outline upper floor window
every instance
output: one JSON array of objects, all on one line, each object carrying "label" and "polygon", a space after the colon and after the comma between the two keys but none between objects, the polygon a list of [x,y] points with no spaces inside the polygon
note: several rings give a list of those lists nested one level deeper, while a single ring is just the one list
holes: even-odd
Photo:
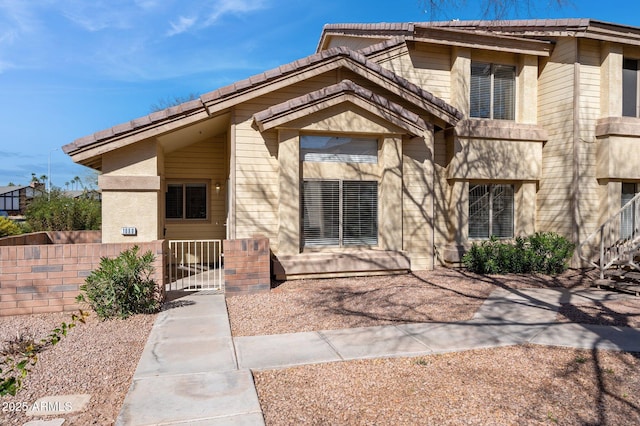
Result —
[{"label": "upper floor window", "polygon": [[366,163],[377,164],[378,141],[374,138],[362,138],[306,135],[300,137],[300,153],[302,161],[311,162],[329,162],[352,163]]},{"label": "upper floor window", "polygon": [[638,88],[638,80],[639,76],[638,69],[638,60],[624,58],[623,63],[623,116],[635,117],[639,116],[638,106],[640,103],[638,100],[639,95]]},{"label": "upper floor window", "polygon": [[509,120],[514,120],[515,116],[515,66],[501,65],[477,62],[473,61],[471,65],[470,106],[470,116],[476,118],[483,118]]},{"label": "upper floor window", "polygon": [[166,203],[166,219],[186,219],[184,220],[198,219],[202,220],[207,219],[207,184],[198,182],[188,183],[179,183],[168,183],[165,201]]},{"label": "upper floor window", "polygon": [[469,193],[469,213],[468,228],[469,238],[488,238],[492,236],[500,238],[512,238],[514,235],[514,186],[502,184],[470,184]]}]

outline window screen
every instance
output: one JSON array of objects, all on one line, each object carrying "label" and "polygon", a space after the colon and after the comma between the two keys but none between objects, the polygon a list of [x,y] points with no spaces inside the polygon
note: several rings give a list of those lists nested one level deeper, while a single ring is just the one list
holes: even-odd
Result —
[{"label": "window screen", "polygon": [[365,181],[345,181],[343,184],[343,245],[377,245],[377,182]]},{"label": "window screen", "polygon": [[636,117],[638,116],[638,60],[624,59],[623,64],[623,116]]},{"label": "window screen", "polygon": [[303,232],[305,245],[313,246],[322,245],[338,245],[340,234],[339,181],[305,181],[303,185]]},{"label": "window screen", "polygon": [[171,219],[207,219],[207,184],[203,183],[171,183],[167,185],[167,190],[165,200],[166,218]]},{"label": "window screen", "polygon": [[469,192],[469,217],[468,226],[469,238],[488,238],[491,236],[495,236],[499,238],[511,238],[514,234],[514,190],[513,185],[501,185],[471,184]]},{"label": "window screen", "polygon": [[515,116],[515,66],[487,64],[489,63],[472,62],[471,67],[470,102],[470,116],[477,118],[484,118],[510,120],[514,120]]},{"label": "window screen", "polygon": [[302,136],[300,139],[300,153],[302,161],[313,162],[330,162],[353,163],[366,163],[377,164],[377,159],[378,142],[376,139],[366,138],[334,137],[328,136]]},{"label": "window screen", "polygon": [[308,180],[303,182],[302,210],[303,246],[339,246],[362,245],[377,245],[378,240],[377,209],[378,201],[377,190],[377,182],[373,181]]},{"label": "window screen", "polygon": [[166,218],[175,219],[179,219],[183,217],[183,184],[168,184],[166,196]]}]

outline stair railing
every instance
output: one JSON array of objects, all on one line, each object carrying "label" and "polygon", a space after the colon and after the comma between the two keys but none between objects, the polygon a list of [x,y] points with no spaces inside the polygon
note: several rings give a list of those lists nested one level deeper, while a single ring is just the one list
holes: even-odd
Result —
[{"label": "stair railing", "polygon": [[[578,252],[579,258],[600,270],[600,279],[604,279],[605,271],[615,264],[625,264],[640,270],[634,259],[636,253],[640,248],[640,192],[615,213],[579,245]],[[598,247],[598,262],[593,261],[596,257],[593,252],[594,247]],[[589,254],[584,252],[589,247]]]}]

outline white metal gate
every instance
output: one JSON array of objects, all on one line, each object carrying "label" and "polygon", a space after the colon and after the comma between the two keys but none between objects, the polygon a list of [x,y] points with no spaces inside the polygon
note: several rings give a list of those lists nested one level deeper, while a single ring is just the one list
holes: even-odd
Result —
[{"label": "white metal gate", "polygon": [[222,240],[169,240],[169,283],[166,290],[223,290],[223,263]]}]

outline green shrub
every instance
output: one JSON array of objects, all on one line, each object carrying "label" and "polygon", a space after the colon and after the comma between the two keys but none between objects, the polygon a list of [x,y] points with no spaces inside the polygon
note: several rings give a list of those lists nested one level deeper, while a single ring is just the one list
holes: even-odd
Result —
[{"label": "green shrub", "polygon": [[573,255],[575,245],[564,237],[551,232],[545,233],[537,233],[529,237],[530,249],[533,253],[536,260],[536,270],[546,274],[557,274],[565,271],[568,267],[568,261]]},{"label": "green shrub", "polygon": [[17,224],[13,221],[5,217],[0,217],[0,237],[22,234],[22,228]]},{"label": "green shrub", "polygon": [[101,258],[100,266],[87,277],[85,283],[79,287],[85,293],[78,296],[78,301],[88,303],[96,313],[99,318],[104,319],[117,317],[124,318],[137,313],[152,313],[159,310],[161,303],[160,289],[150,275],[154,272],[153,264],[155,257],[150,250],[138,257],[139,246],[135,246],[130,249],[124,251],[116,258]]},{"label": "green shrub", "polygon": [[512,242],[499,241],[494,237],[479,244],[474,243],[470,249],[462,258],[463,265],[472,272],[483,274],[528,273],[536,272],[551,275],[561,273],[567,269],[569,259],[573,256],[574,245],[564,237],[554,233],[537,233],[526,238],[518,237]]},{"label": "green shrub", "polygon": [[60,190],[53,189],[49,194],[45,193],[39,195],[34,198],[27,208],[25,214],[27,222],[33,232],[44,231],[99,230],[101,225],[101,205],[99,201],[91,198],[75,198],[64,195]]}]

